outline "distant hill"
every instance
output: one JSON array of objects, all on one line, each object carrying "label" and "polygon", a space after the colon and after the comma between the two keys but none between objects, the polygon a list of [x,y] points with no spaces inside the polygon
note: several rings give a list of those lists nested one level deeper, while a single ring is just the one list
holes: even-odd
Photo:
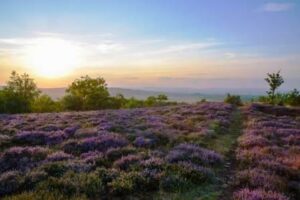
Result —
[{"label": "distant hill", "polygon": [[[110,87],[112,88],[108,88],[111,95],[114,96],[117,94],[122,94],[127,98],[134,97],[138,99],[145,99],[149,96],[154,96],[162,93],[167,95],[168,96],[170,100],[174,101],[185,102],[195,102],[200,100],[204,98],[210,101],[221,101],[225,98],[225,93],[219,93],[221,92],[215,94],[209,93],[202,93],[194,91],[185,92],[183,91],[161,91],[163,90],[156,91],[152,90],[132,89],[122,88]],[[65,93],[65,88],[41,88],[42,92],[50,96],[55,99],[61,98]],[[256,96],[254,95],[241,95],[242,99],[247,101]]]}]

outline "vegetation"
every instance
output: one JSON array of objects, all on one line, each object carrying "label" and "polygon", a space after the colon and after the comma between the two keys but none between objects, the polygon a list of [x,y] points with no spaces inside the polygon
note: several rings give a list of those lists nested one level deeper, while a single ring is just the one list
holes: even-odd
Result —
[{"label": "vegetation", "polygon": [[37,112],[41,113],[46,112],[73,111],[108,109],[133,108],[142,107],[147,107],[169,105],[175,104],[175,102],[168,101],[168,97],[163,94],[156,96],[150,96],[145,100],[140,100],[133,98],[126,99],[121,93],[115,96],[110,96],[105,80],[101,77],[93,78],[85,76],[75,80],[66,90],[66,94],[62,99],[54,100],[49,96],[41,93],[38,89],[33,79],[27,74],[20,75],[13,71],[7,84],[0,92],[0,113],[22,113]]},{"label": "vegetation", "polygon": [[259,102],[268,103],[274,105],[279,105],[296,106],[300,106],[300,94],[298,90],[297,89],[293,89],[292,91],[285,93],[276,93],[276,91],[284,82],[284,78],[280,75],[280,71],[276,72],[278,73],[267,74],[268,77],[265,79],[268,83],[270,88],[267,92],[268,96],[260,96],[258,99]]},{"label": "vegetation", "polygon": [[242,106],[243,104],[241,99],[240,96],[236,95],[232,95],[228,93],[224,100],[225,103],[227,103],[238,106]]},{"label": "vegetation", "polygon": [[[183,104],[171,106],[165,106],[158,109],[154,108],[145,108],[122,110],[107,110],[88,112],[41,114],[11,115],[3,115],[0,122],[0,139],[6,143],[0,143],[0,147],[3,153],[0,154],[0,196],[4,199],[76,199],[80,198],[87,199],[142,199],[146,196],[157,199],[163,199],[166,195],[191,200],[197,197],[217,197],[220,184],[216,181],[220,178],[217,171],[223,166],[225,153],[231,144],[226,145],[226,150],[218,152],[214,149],[220,150],[221,141],[216,147],[202,146],[200,141],[209,142],[213,134],[215,138],[230,136],[229,127],[235,107],[224,103],[217,103],[207,102],[196,104]],[[194,136],[194,141],[187,141]]]},{"label": "vegetation", "polygon": [[0,111],[2,112],[15,113],[19,113],[30,112],[31,110],[31,105],[35,99],[40,93],[33,79],[30,78],[28,74],[24,74],[20,75],[14,71],[11,74],[10,79],[7,83],[7,84],[0,93],[0,101],[2,106],[0,107]]},{"label": "vegetation", "polygon": [[270,101],[271,105],[272,104],[276,103],[274,102],[275,98],[275,92],[284,82],[283,78],[280,73],[280,71],[276,72],[278,73],[270,73],[272,74],[268,73],[267,75],[267,79],[266,77],[265,80],[269,85],[269,91],[267,91],[268,97]]}]

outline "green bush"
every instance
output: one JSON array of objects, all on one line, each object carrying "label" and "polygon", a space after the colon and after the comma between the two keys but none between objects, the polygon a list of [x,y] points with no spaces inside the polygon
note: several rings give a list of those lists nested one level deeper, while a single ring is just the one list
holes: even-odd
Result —
[{"label": "green bush", "polygon": [[125,173],[127,172],[121,172],[120,176],[119,176],[110,183],[111,188],[114,195],[123,195],[133,193],[139,191],[141,184],[143,181],[143,179],[138,172],[131,172]]},{"label": "green bush", "polygon": [[224,100],[225,103],[227,103],[238,106],[242,106],[243,104],[241,99],[239,95],[235,95],[227,94],[227,95]]},{"label": "green bush", "polygon": [[32,104],[32,112],[36,112],[40,113],[47,112],[54,112],[59,111],[59,106],[57,105],[58,103],[51,99],[51,97],[47,95],[42,95],[36,98],[35,98]]}]

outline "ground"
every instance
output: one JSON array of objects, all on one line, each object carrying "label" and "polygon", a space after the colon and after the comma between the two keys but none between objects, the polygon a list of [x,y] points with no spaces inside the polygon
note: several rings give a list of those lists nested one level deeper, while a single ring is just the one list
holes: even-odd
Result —
[{"label": "ground", "polygon": [[0,197],[7,199],[132,199],[188,199],[215,200],[219,199],[250,200],[259,199],[274,200],[299,199],[300,139],[300,110],[282,107],[275,107],[253,104],[238,108],[228,104],[207,102],[202,103],[149,108],[59,113],[9,115],[0,115]]}]

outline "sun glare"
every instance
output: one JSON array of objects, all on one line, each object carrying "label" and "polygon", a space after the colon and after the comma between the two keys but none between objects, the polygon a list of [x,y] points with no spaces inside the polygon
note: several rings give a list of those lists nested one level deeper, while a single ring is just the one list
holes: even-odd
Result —
[{"label": "sun glare", "polygon": [[32,68],[34,72],[41,76],[51,78],[59,77],[67,75],[75,69],[80,63],[80,54],[78,46],[75,45],[65,40],[56,38],[38,38],[30,45],[25,49],[25,58],[26,62],[30,68]]}]

